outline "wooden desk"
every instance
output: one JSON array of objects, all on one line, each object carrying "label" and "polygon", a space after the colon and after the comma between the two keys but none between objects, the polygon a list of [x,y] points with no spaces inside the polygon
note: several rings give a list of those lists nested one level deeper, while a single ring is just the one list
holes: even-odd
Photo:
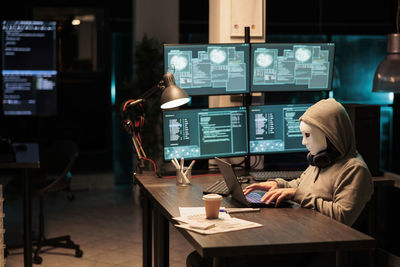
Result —
[{"label": "wooden desk", "polygon": [[[26,150],[20,151],[16,151],[16,161],[12,162],[0,163],[0,169],[21,169],[24,181],[24,195],[23,206],[24,214],[23,212],[24,238],[24,267],[32,267],[32,210],[31,203],[32,195],[31,180],[28,174],[29,169],[35,169],[40,168],[39,153],[39,148],[38,144],[30,143],[25,144],[26,146]],[[14,148],[15,146],[18,144],[14,144]]]},{"label": "wooden desk", "polygon": [[[361,250],[370,250],[375,248],[375,240],[370,237],[313,210],[298,207],[294,208],[278,208],[262,209],[261,212],[237,214],[234,216],[263,224],[263,227],[213,235],[203,235],[177,228],[178,230],[197,251],[202,257],[214,257],[214,266],[218,264],[223,257],[235,255],[254,255],[290,253],[340,251]],[[152,234],[154,234],[154,266],[169,266],[169,223],[172,217],[179,216],[179,207],[203,206],[202,198],[202,190],[210,184],[221,178],[220,176],[202,176],[198,178],[193,177],[191,186],[177,188],[175,179],[164,179],[156,178],[151,171],[135,176],[135,181],[139,186],[144,197],[143,204],[143,266],[152,266]],[[227,207],[233,207],[238,204],[229,197],[224,199],[221,205]],[[154,230],[152,230],[152,210],[154,214]]]}]

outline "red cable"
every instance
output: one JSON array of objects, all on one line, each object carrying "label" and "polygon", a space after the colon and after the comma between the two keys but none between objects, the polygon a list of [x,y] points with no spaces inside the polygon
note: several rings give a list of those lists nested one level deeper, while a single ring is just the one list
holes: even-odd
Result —
[{"label": "red cable", "polygon": [[[142,143],[140,135],[140,133],[138,133],[139,145],[139,153],[138,155],[139,159],[143,159],[149,161],[153,164],[154,171],[156,174],[157,169],[156,165],[154,161],[148,158],[141,156],[140,152],[142,151]],[[126,101],[123,107],[123,111],[125,111],[128,104],[130,104],[130,103],[135,101],[135,99],[130,100]]]},{"label": "red cable", "polygon": [[123,110],[124,112],[126,110],[126,106],[132,102],[136,101],[133,99],[131,100],[126,101],[124,105]]}]

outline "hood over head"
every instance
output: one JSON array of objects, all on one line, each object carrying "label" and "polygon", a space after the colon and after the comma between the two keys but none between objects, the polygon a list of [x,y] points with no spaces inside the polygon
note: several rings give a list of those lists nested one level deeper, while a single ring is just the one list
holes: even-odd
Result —
[{"label": "hood over head", "polygon": [[340,154],[339,158],[350,156],[353,157],[356,155],[356,144],[352,124],[348,115],[344,107],[333,98],[321,100],[307,109],[305,113],[299,118],[299,121],[303,121],[309,124],[311,124],[319,128],[326,136],[339,152]]}]

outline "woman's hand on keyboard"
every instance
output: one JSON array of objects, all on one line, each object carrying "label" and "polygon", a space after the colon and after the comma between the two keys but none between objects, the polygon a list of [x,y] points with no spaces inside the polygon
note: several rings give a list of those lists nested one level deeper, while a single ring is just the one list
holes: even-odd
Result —
[{"label": "woman's hand on keyboard", "polygon": [[296,188],[278,188],[267,191],[261,199],[261,201],[266,203],[267,205],[271,203],[271,202],[275,202],[275,206],[278,206],[282,200],[288,199],[288,200],[292,199],[296,191]]},{"label": "woman's hand on keyboard", "polygon": [[248,186],[243,190],[244,194],[246,195],[252,191],[255,190],[260,190],[267,191],[275,189],[279,188],[278,187],[278,183],[274,181],[267,181],[265,182],[255,183]]}]

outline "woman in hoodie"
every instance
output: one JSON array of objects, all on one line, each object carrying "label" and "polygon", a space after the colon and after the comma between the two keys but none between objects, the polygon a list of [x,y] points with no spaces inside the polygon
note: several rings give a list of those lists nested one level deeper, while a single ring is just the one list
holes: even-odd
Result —
[{"label": "woman in hoodie", "polygon": [[373,183],[371,175],[366,164],[356,149],[356,144],[351,122],[347,113],[342,105],[335,100],[331,99],[321,100],[312,106],[299,118],[301,131],[303,136],[303,143],[309,151],[307,158],[310,166],[305,170],[299,178],[288,182],[280,178],[248,186],[244,191],[245,195],[253,190],[258,189],[267,191],[262,200],[268,203],[274,201],[278,204],[282,199],[290,199],[298,203],[305,208],[311,208],[345,224],[352,225],[358,217],[373,193]]}]

